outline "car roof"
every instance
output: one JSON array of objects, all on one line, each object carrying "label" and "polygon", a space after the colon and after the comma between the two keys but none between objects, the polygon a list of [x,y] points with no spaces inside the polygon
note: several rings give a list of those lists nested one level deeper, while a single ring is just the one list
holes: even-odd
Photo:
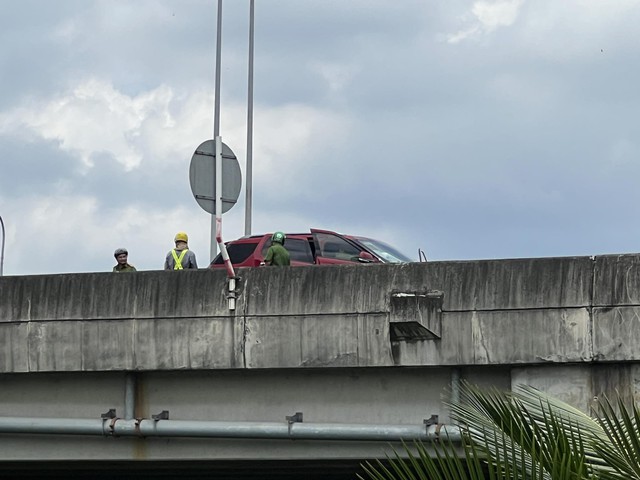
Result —
[{"label": "car roof", "polygon": [[[234,242],[232,243],[243,242],[249,242],[253,240],[259,240],[266,237],[271,237],[274,233],[267,233],[263,234],[257,234],[249,236],[244,236],[234,240],[232,240],[228,243]],[[308,239],[313,235],[309,232],[305,233],[285,233],[286,237],[291,238],[303,238]]]}]

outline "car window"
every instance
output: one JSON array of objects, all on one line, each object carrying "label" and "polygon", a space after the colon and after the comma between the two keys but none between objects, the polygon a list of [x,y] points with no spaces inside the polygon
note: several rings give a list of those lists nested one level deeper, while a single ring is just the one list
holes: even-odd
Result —
[{"label": "car window", "polygon": [[[310,264],[314,263],[314,258],[308,241],[304,239],[286,238],[284,246],[290,255],[290,260],[293,260]],[[262,256],[265,257],[268,249],[271,244],[271,239],[264,244],[262,251]]]},{"label": "car window", "polygon": [[344,260],[357,262],[361,250],[351,244],[344,239],[335,235],[322,233],[319,232],[314,234],[320,247],[320,256],[327,258],[331,258],[340,260]]},{"label": "car window", "polygon": [[386,263],[396,263],[413,262],[410,258],[400,252],[395,248],[382,241],[372,239],[363,237],[356,237],[354,238],[367,247]]},{"label": "car window", "polygon": [[[229,257],[232,264],[242,263],[244,261],[251,255],[259,243],[256,241],[255,243],[251,242],[237,243],[231,243],[226,246]],[[215,264],[223,264],[224,262],[221,254],[218,254],[212,263]]]},{"label": "car window", "polygon": [[308,240],[304,239],[287,239],[285,242],[285,248],[289,251],[291,260],[294,260],[307,263],[314,263],[314,260]]}]

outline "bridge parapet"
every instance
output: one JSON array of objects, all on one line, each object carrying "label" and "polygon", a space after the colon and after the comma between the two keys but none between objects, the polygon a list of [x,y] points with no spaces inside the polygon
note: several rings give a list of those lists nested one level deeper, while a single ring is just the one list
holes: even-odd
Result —
[{"label": "bridge parapet", "polygon": [[118,275],[107,273],[49,275],[0,278],[0,373],[84,371],[266,368],[486,365],[514,365],[556,362],[633,361],[640,358],[640,255],[442,262],[390,265],[241,269],[235,311],[228,310],[225,273],[221,271],[153,272]]},{"label": "bridge parapet", "polygon": [[[197,459],[210,462],[244,459],[259,462],[266,460],[336,460],[384,457],[387,441],[326,439],[327,431],[366,430],[371,435],[394,428],[429,433],[424,421],[450,422],[444,399],[454,400],[460,380],[507,389],[520,382],[535,386],[588,412],[594,398],[619,392],[627,402],[640,400],[640,255],[447,262],[420,264],[248,269],[239,271],[236,310],[228,310],[226,277],[224,271],[109,273],[0,277],[0,417],[5,429],[0,434],[0,470],[7,471],[5,461],[34,462],[34,469],[44,461],[95,462],[95,470],[119,460],[139,470],[141,460],[180,460],[180,469]],[[149,424],[166,411],[162,426],[181,425],[241,430],[246,438],[141,438],[118,437],[112,427]],[[321,427],[326,432],[309,439],[261,438],[252,433],[278,422],[277,429],[292,433],[291,418],[301,416],[304,411],[304,429]],[[79,425],[108,426],[116,436],[58,435]],[[50,432],[49,424],[65,426]]]}]

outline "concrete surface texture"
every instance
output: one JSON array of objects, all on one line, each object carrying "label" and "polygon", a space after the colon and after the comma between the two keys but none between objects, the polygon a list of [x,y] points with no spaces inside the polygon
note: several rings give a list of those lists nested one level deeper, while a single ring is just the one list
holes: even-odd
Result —
[{"label": "concrete surface texture", "polygon": [[637,309],[640,305],[638,271],[639,257],[635,255],[453,262],[397,265],[348,266],[241,270],[235,311],[228,308],[226,276],[223,271],[167,272],[140,272],[129,276],[108,273],[8,277],[0,278],[0,372],[16,372],[268,368],[478,365],[530,364],[556,362],[633,361],[640,355]]},{"label": "concrete surface texture", "polygon": [[[448,423],[445,403],[458,379],[507,389],[519,383],[531,384],[587,411],[595,398],[618,391],[629,402],[638,400],[640,377],[640,255],[442,262],[415,264],[242,269],[238,273],[235,310],[229,310],[227,279],[223,271],[209,271],[68,274],[0,278],[0,417],[98,418],[111,407],[120,414],[132,407],[136,418],[146,418],[167,409],[175,420],[286,422],[285,417],[302,410],[305,422],[372,424],[421,424],[433,414]],[[0,460],[93,459],[252,459],[359,458],[384,455],[385,446],[375,442],[91,438],[67,437],[59,442],[42,435],[0,435]],[[135,406],[127,405],[126,377],[136,376]]]}]

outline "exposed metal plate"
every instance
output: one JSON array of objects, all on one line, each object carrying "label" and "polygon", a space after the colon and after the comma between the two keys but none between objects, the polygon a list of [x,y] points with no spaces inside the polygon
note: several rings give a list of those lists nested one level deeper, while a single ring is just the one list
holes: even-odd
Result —
[{"label": "exposed metal plate", "polygon": [[[215,187],[216,182],[215,167],[216,156],[214,140],[207,140],[198,147],[192,156],[189,173],[191,190],[198,204],[208,213],[215,214],[215,200],[216,196]],[[222,204],[222,213],[228,211],[237,201],[241,189],[242,177],[238,161],[234,153],[226,144],[222,143],[222,190],[221,194]]]}]

